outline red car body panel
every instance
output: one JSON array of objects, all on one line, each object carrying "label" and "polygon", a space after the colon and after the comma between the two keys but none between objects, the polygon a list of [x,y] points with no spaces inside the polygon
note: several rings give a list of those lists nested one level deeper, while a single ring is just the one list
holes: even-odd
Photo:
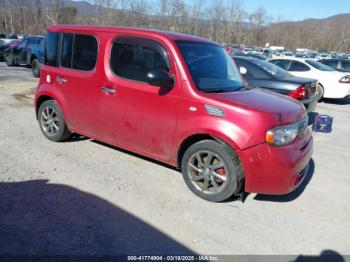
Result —
[{"label": "red car body panel", "polygon": [[[237,152],[244,169],[246,191],[273,194],[288,193],[300,184],[295,182],[296,176],[306,167],[312,153],[312,138],[309,131],[286,147],[274,147],[265,143],[265,136],[268,129],[278,126],[298,122],[306,113],[301,103],[287,97],[256,89],[231,93],[201,93],[195,86],[183,57],[176,45],[175,40],[213,43],[205,39],[174,33],[122,28],[85,26],[49,26],[48,31],[88,34],[95,36],[98,42],[98,56],[95,69],[88,72],[42,65],[41,76],[35,99],[36,108],[41,97],[48,96],[56,100],[62,109],[65,119],[70,130],[90,137],[178,167],[178,156],[182,143],[188,138],[195,135],[207,135],[225,142]],[[109,62],[113,40],[118,36],[128,35],[144,37],[157,41],[165,48],[169,55],[171,66],[170,72],[176,79],[174,88],[163,95],[159,87],[118,77],[111,71]],[[204,106],[209,104],[221,108],[225,113],[225,117],[209,116]],[[100,89],[105,86],[116,90],[116,94],[105,94]],[[56,77],[64,77],[68,82],[63,84],[56,81]]]}]

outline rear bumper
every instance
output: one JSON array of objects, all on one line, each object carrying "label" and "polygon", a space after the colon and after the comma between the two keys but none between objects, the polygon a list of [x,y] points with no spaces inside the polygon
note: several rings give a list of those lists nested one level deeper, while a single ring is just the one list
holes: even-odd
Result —
[{"label": "rear bumper", "polygon": [[331,91],[326,89],[325,88],[324,98],[333,98],[337,99],[348,98],[346,97],[350,96],[350,83],[339,83],[331,88]]},{"label": "rear bumper", "polygon": [[253,147],[240,152],[242,153],[241,160],[242,160],[245,174],[245,188],[246,192],[252,192],[266,194],[279,195],[286,194],[294,190],[300,185],[307,173],[308,166],[313,150],[313,141],[310,130],[308,130],[303,136],[296,139],[296,141],[289,145],[284,147],[273,147],[265,143]]}]

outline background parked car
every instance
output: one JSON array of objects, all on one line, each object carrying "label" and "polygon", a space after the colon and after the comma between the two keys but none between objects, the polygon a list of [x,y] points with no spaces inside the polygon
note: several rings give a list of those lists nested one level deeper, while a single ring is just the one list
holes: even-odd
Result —
[{"label": "background parked car", "polygon": [[[10,46],[5,52],[5,56],[6,64],[9,66],[13,66],[21,64],[24,64],[28,66],[31,66],[34,58],[30,56],[31,52],[31,49],[35,47],[36,46],[40,46],[41,41],[43,40],[43,36],[25,36],[20,42],[15,45],[10,45]],[[15,40],[18,41],[20,40]]]},{"label": "background parked car", "polygon": [[296,76],[311,78],[319,80],[316,93],[317,91],[320,99],[325,98],[344,98],[350,96],[350,75],[346,73],[336,71],[336,70],[321,63],[311,59],[295,58],[275,58],[268,61],[288,71]]},{"label": "background parked car", "polygon": [[4,61],[4,55],[6,48],[7,50],[8,45],[9,44],[1,39],[0,40],[0,61]]},{"label": "background parked car", "polygon": [[8,37],[8,39],[19,39],[18,35],[14,34],[10,34]]},{"label": "background parked car", "polygon": [[308,112],[314,111],[317,105],[318,97],[316,93],[317,80],[298,77],[294,76],[277,66],[266,61],[253,58],[243,57],[235,57],[235,60],[240,68],[240,72],[249,85],[253,87],[258,87],[289,96],[298,100],[303,103]]},{"label": "background parked car", "polygon": [[334,69],[341,72],[350,72],[350,60],[348,59],[326,59],[324,60],[319,60],[319,62],[333,68]]}]

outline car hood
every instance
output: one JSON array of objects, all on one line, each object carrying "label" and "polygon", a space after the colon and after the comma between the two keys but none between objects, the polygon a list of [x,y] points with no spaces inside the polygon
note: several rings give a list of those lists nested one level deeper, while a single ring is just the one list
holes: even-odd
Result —
[{"label": "car hood", "polygon": [[304,106],[296,100],[289,97],[265,90],[258,88],[254,88],[254,89],[237,92],[227,93],[206,93],[206,97],[207,96],[218,101],[220,101],[233,108],[238,108],[252,112],[256,112],[258,114],[263,115],[275,122],[270,125],[284,125],[297,122],[306,114]]}]

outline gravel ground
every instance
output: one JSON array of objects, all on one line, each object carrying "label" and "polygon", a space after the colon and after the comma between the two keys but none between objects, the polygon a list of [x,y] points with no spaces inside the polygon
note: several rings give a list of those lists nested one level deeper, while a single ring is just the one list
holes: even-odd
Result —
[{"label": "gravel ground", "polygon": [[30,77],[30,68],[9,68],[0,62],[0,254],[68,254],[72,255],[93,254],[210,254],[280,254],[318,256],[323,252],[334,252],[344,255],[350,255],[350,175],[350,101],[329,101],[319,104],[317,111],[334,117],[333,133],[328,134],[318,133],[314,135],[315,143],[312,167],[305,182],[297,191],[285,196],[271,196],[250,194],[244,203],[232,200],[218,204],[207,202],[196,197],[187,189],[179,172],[168,167],[87,138],[76,137],[68,142],[54,143],[46,140],[40,132],[31,103],[37,80]]}]

